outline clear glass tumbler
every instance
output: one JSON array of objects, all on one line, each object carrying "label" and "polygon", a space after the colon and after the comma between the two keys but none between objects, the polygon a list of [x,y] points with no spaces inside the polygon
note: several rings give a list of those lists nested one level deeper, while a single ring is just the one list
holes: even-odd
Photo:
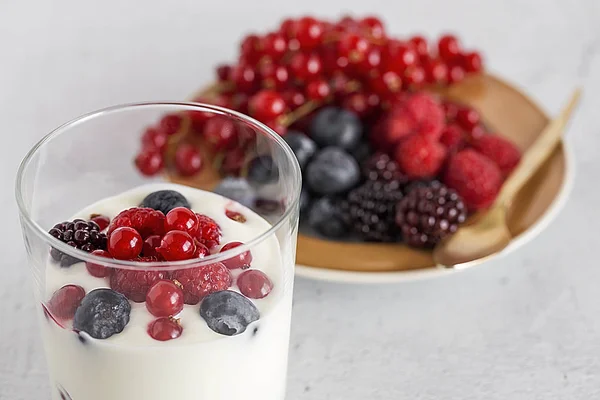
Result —
[{"label": "clear glass tumbler", "polygon": [[[16,192],[25,244],[29,259],[51,383],[52,399],[95,400],[167,400],[283,400],[285,395],[301,173],[291,149],[273,130],[244,115],[214,106],[191,103],[140,103],[109,108],[77,118],[48,134],[28,154],[17,171]],[[244,171],[240,177],[223,178],[212,168],[224,151],[198,142],[205,161],[203,171],[194,181],[170,172],[151,178],[140,175],[132,161],[140,146],[140,133],[167,115],[176,116],[183,122],[193,114],[207,120],[216,116],[225,119],[251,139],[240,166],[242,171],[267,160],[268,177],[251,180]],[[155,196],[152,202],[146,195],[161,190],[174,190],[184,196],[194,213],[205,214],[217,223],[217,244],[202,241],[203,229],[212,229],[209,220],[196,231],[187,225],[180,229],[191,235],[196,251],[190,260],[155,250],[165,245],[169,222],[141,222],[155,230],[144,232],[133,219],[105,228],[96,213],[112,219],[122,210],[142,205],[157,209],[174,206]],[[243,243],[222,249],[224,244],[234,241]],[[169,145],[180,133],[170,132]],[[127,226],[135,227],[142,239],[133,234]],[[109,254],[91,250],[102,249],[108,244]],[[181,295],[186,303],[181,310]]]}]

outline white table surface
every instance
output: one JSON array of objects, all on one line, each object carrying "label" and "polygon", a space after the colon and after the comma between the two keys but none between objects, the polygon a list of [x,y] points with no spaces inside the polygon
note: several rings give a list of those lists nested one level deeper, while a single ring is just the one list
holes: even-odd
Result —
[{"label": "white table surface", "polygon": [[377,12],[386,16],[390,30],[397,33],[423,32],[432,35],[448,29],[457,30],[468,45],[484,49],[490,69],[521,86],[549,112],[555,113],[577,83],[586,87],[583,103],[567,137],[577,156],[577,176],[572,196],[563,212],[550,227],[527,247],[496,263],[438,280],[386,286],[350,286],[297,279],[290,362],[288,399],[340,400],[389,399],[499,399],[599,399],[600,390],[600,264],[595,256],[599,242],[600,98],[596,91],[600,88],[600,5],[596,0],[507,0],[319,1],[134,1],[106,0],[101,2],[0,0],[0,128],[2,132],[0,183],[2,269],[0,275],[0,399],[48,399],[46,372],[36,327],[13,190],[15,171],[26,150],[53,127],[81,113],[112,104],[140,100],[181,99],[210,79],[214,63],[232,58],[242,33],[276,25],[283,15],[309,13],[332,16],[349,9],[357,13]]}]

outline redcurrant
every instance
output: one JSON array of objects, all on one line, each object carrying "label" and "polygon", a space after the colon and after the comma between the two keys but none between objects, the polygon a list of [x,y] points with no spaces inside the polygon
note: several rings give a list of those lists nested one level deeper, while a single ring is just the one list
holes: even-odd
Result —
[{"label": "redcurrant", "polygon": [[237,280],[237,284],[242,294],[249,298],[258,299],[266,297],[271,291],[273,287],[273,284],[266,274],[258,270],[250,270],[242,272]]},{"label": "redcurrant", "polygon": [[137,168],[143,175],[147,176],[151,176],[155,175],[162,170],[164,163],[162,154],[154,149],[144,149],[136,156],[135,160],[135,164]]},{"label": "redcurrant", "polygon": [[177,321],[167,317],[163,317],[156,320],[150,323],[148,328],[148,332],[151,337],[156,340],[162,341],[166,341],[170,340],[175,339],[181,336],[183,329],[181,325]]},{"label": "redcurrant", "polygon": [[130,227],[118,227],[112,232],[108,238],[108,251],[113,258],[124,260],[130,260],[138,257],[141,252],[143,245],[143,241],[141,235],[134,229]]},{"label": "redcurrant", "polygon": [[[249,268],[252,260],[252,256],[250,251],[246,251],[221,262],[229,269],[239,269],[237,268],[245,269]],[[241,242],[231,242],[226,244],[221,248],[220,253],[233,249],[244,244]]]},{"label": "redcurrant", "polygon": [[146,307],[151,314],[157,317],[166,317],[175,315],[182,311],[184,304],[183,296],[184,297],[182,289],[170,280],[158,280],[150,287],[146,295]]},{"label": "redcurrant", "polygon": [[180,144],[175,153],[175,164],[176,168],[180,175],[185,176],[190,176],[194,175],[201,170],[203,164],[202,159],[198,150],[193,145],[189,144]]},{"label": "redcurrant", "polygon": [[187,232],[181,231],[170,231],[162,238],[161,245],[156,249],[158,253],[162,255],[165,260],[170,261],[178,261],[193,258],[196,250],[195,244],[193,239]]},{"label": "redcurrant", "polygon": [[[94,262],[86,261],[86,269],[92,276],[102,278],[110,275],[111,269],[106,267],[102,265],[93,263]],[[95,256],[107,258],[113,258],[108,251],[98,249],[90,253]]]},{"label": "redcurrant", "polygon": [[266,121],[274,119],[282,115],[286,109],[286,105],[282,96],[277,92],[270,90],[262,90],[250,98],[249,103],[249,110],[252,116],[261,121]]},{"label": "redcurrant", "polygon": [[177,230],[186,232],[193,237],[197,235],[199,227],[198,219],[195,213],[189,209],[184,207],[176,207],[168,212],[165,217],[165,232]]}]

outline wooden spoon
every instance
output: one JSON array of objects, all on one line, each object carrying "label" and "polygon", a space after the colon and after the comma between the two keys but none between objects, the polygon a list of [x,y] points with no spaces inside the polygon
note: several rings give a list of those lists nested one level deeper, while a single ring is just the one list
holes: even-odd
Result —
[{"label": "wooden spoon", "polygon": [[580,98],[581,89],[576,89],[567,105],[555,119],[549,123],[541,134],[524,155],[516,169],[505,182],[495,202],[478,221],[471,225],[460,228],[456,233],[440,243],[434,248],[433,255],[435,262],[439,265],[450,267],[461,267],[462,264],[490,256],[503,250],[513,239],[506,222],[506,215],[513,199],[524,185],[547,159],[560,141],[565,127]]}]

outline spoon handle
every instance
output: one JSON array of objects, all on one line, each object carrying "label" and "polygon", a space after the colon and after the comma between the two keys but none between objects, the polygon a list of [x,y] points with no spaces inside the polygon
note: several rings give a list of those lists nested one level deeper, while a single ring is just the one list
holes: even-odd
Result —
[{"label": "spoon handle", "polygon": [[496,200],[495,204],[500,206],[509,204],[512,199],[522,187],[548,158],[559,143],[565,127],[572,113],[579,101],[581,94],[581,89],[579,88],[574,91],[569,102],[556,118],[551,121],[544,129],[536,140],[525,153],[517,167],[505,182]]}]

